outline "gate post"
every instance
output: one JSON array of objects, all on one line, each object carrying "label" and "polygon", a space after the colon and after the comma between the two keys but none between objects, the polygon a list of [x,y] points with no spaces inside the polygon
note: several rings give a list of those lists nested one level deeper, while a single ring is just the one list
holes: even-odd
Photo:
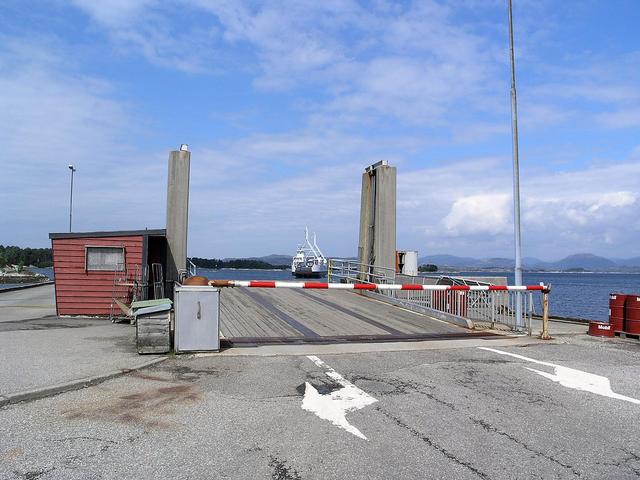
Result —
[{"label": "gate post", "polygon": [[549,335],[548,328],[548,312],[549,302],[548,298],[550,289],[543,291],[543,328],[540,337],[543,340],[549,340],[553,338]]}]

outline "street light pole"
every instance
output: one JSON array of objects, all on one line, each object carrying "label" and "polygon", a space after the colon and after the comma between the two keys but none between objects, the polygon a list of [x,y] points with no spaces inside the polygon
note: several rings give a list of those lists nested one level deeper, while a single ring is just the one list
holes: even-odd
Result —
[{"label": "street light pole", "polygon": [[74,173],[77,169],[72,165],[67,165],[71,172],[70,193],[70,201],[69,222],[69,232],[72,232],[72,216],[73,194],[73,183]]},{"label": "street light pole", "polygon": [[[512,135],[513,175],[514,232],[515,246],[515,285],[522,285],[521,233],[520,214],[519,160],[518,143],[517,108],[514,49],[512,7],[512,0],[508,0],[509,30],[511,72],[511,101]],[[517,295],[516,308],[516,329],[523,329],[522,314],[522,305],[520,295]]]}]

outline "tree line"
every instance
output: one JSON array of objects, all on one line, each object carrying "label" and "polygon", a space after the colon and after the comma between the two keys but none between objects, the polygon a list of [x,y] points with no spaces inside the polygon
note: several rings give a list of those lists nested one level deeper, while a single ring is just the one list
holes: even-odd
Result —
[{"label": "tree line", "polygon": [[418,267],[418,271],[421,272],[436,272],[439,270],[438,269],[437,265],[431,264],[423,264]]},{"label": "tree line", "polygon": [[15,246],[6,246],[0,245],[0,267],[4,267],[10,265],[18,265],[19,267],[28,266],[33,266],[41,268],[53,266],[53,260],[51,248],[22,248]]},{"label": "tree line", "polygon": [[284,269],[291,268],[287,265],[274,265],[260,260],[250,259],[232,259],[228,260],[214,259],[208,259],[196,257],[192,257],[190,260],[199,268],[219,269],[224,268],[249,269]]}]

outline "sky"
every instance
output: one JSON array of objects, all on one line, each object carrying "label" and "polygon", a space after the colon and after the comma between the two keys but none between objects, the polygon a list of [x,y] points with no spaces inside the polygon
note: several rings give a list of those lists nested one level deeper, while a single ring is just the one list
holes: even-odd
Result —
[{"label": "sky", "polygon": [[[397,168],[397,246],[423,255],[442,254],[481,257],[513,257],[512,158],[507,0],[423,0],[410,2],[331,0],[261,1],[165,0],[3,0],[0,11],[0,244],[36,247],[49,246],[48,233],[68,231],[70,164],[75,164],[73,231],[164,228],[168,154],[186,142],[192,152],[188,255],[211,258],[293,254],[307,227],[318,234],[318,244],[328,256],[354,256],[358,240],[361,177],[364,167],[383,159]],[[519,123],[523,255],[550,261],[584,251],[613,258],[640,256],[640,33],[637,28],[640,5],[636,0],[513,0]]]}]

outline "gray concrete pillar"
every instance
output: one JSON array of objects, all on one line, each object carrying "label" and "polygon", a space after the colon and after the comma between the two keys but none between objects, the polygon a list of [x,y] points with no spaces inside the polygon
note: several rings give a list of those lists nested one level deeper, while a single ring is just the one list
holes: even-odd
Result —
[{"label": "gray concrete pillar", "polygon": [[374,236],[374,263],[375,267],[384,267],[387,274],[391,274],[395,270],[396,262],[396,168],[385,165],[376,168],[376,184]]},{"label": "gray concrete pillar", "polygon": [[[371,264],[373,231],[373,214],[372,189],[374,184],[373,177],[370,173],[365,171],[362,176],[361,202],[360,221],[360,227],[358,251],[358,263],[365,264]],[[368,281],[368,274],[359,275],[360,280],[364,281]]]},{"label": "gray concrete pillar", "polygon": [[372,265],[374,273],[385,274],[391,274],[395,270],[396,260],[396,168],[388,165],[385,160],[366,168],[362,180],[360,235],[358,251],[359,262],[363,264]]},{"label": "gray concrete pillar", "polygon": [[166,279],[169,287],[167,292],[172,298],[173,288],[173,283],[179,279],[179,271],[187,269],[187,242],[190,164],[190,153],[185,146],[178,151],[171,151],[169,156],[166,222],[167,252],[167,264]]}]

